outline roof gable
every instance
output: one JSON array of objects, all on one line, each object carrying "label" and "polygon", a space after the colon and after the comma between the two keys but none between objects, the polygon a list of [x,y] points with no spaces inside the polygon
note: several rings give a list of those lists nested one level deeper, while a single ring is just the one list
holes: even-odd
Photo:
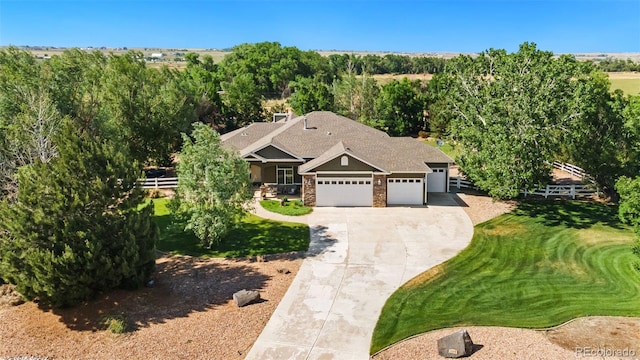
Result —
[{"label": "roof gable", "polygon": [[269,160],[273,159],[278,160],[283,159],[300,160],[299,158],[292,154],[281,149],[273,145],[269,145],[259,150],[253,152],[253,154],[257,155],[265,159]]},{"label": "roof gable", "polygon": [[[349,148],[345,146],[343,142],[340,142],[320,156],[299,167],[299,173],[308,173],[314,171],[369,171],[388,173],[389,172],[367,158],[355,153]],[[347,156],[349,159],[349,165],[345,166],[337,166],[343,156]]]}]

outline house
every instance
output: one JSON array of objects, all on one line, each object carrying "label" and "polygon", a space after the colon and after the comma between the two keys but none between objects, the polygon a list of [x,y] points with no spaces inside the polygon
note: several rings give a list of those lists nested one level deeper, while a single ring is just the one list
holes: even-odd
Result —
[{"label": "house", "polygon": [[252,124],[221,136],[223,146],[238,151],[241,157],[250,163],[251,176],[254,183],[267,184],[277,186],[278,192],[285,194],[301,194],[306,206],[347,206],[384,207],[388,205],[426,205],[427,193],[448,191],[449,166],[454,161],[438,149],[427,145],[408,137],[391,137],[383,132],[331,112],[317,111],[301,116],[292,116],[273,122]]}]

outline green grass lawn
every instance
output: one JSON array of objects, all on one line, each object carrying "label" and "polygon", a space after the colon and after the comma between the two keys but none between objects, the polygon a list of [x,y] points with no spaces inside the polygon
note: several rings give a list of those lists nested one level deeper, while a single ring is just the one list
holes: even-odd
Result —
[{"label": "green grass lawn", "polygon": [[454,160],[456,160],[456,158],[460,153],[460,148],[455,146],[452,142],[448,141],[445,140],[445,144],[442,146],[437,146],[436,140],[429,140],[423,139],[422,142],[431,146],[439,148],[442,151]]},{"label": "green grass lawn", "polygon": [[409,336],[441,328],[472,325],[541,328],[553,326],[577,317],[595,315],[640,316],[640,273],[633,268],[638,259],[630,252],[635,238],[632,232],[618,223],[616,208],[602,205],[565,201],[522,203],[517,210],[476,226],[471,244],[453,259],[422,274],[405,284],[390,297],[386,303],[374,331],[371,349],[372,353]]},{"label": "green grass lawn", "polygon": [[267,210],[276,213],[284,215],[295,216],[306,215],[312,211],[311,207],[304,206],[300,200],[296,200],[288,201],[285,205],[281,205],[280,200],[261,200],[260,205]]},{"label": "green grass lawn", "polygon": [[160,235],[157,247],[161,251],[182,255],[212,257],[226,257],[230,258],[307,250],[309,243],[309,231],[308,226],[296,223],[281,222],[269,220],[248,214],[237,227],[230,232],[227,236],[216,248],[208,249],[200,245],[199,241],[193,233],[185,231],[172,223],[172,216],[167,208],[168,199],[154,199],[155,219],[160,231]]},{"label": "green grass lawn", "polygon": [[629,95],[640,95],[640,78],[636,79],[612,78],[610,79],[611,85],[611,90],[620,89],[626,94]]}]

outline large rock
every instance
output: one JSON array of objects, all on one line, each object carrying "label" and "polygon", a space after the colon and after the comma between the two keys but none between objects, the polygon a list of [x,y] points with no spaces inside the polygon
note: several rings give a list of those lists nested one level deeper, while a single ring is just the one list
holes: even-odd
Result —
[{"label": "large rock", "polygon": [[461,330],[459,331],[441,338],[437,342],[439,355],[440,355],[446,358],[457,358],[469,356],[473,353],[473,343],[467,331],[465,330]]},{"label": "large rock", "polygon": [[233,299],[234,301],[238,307],[242,307],[256,301],[260,299],[260,295],[258,291],[250,291],[243,289],[233,294]]},{"label": "large rock", "polygon": [[24,303],[24,300],[20,294],[15,290],[15,285],[4,284],[0,286],[0,306],[5,305],[12,306],[16,306]]}]

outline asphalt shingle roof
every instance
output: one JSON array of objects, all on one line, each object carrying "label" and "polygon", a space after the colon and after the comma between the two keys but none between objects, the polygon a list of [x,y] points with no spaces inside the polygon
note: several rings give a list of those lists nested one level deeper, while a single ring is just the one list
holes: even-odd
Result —
[{"label": "asphalt shingle roof", "polygon": [[364,160],[381,169],[392,172],[431,172],[430,168],[424,163],[453,163],[452,159],[438,149],[425,144],[408,137],[390,137],[385,133],[331,112],[317,111],[284,122],[272,123],[256,123],[223,136],[222,140],[224,144],[239,150],[242,156],[271,144],[302,158],[316,159],[302,166],[300,170],[309,170],[343,153],[347,153]]}]

